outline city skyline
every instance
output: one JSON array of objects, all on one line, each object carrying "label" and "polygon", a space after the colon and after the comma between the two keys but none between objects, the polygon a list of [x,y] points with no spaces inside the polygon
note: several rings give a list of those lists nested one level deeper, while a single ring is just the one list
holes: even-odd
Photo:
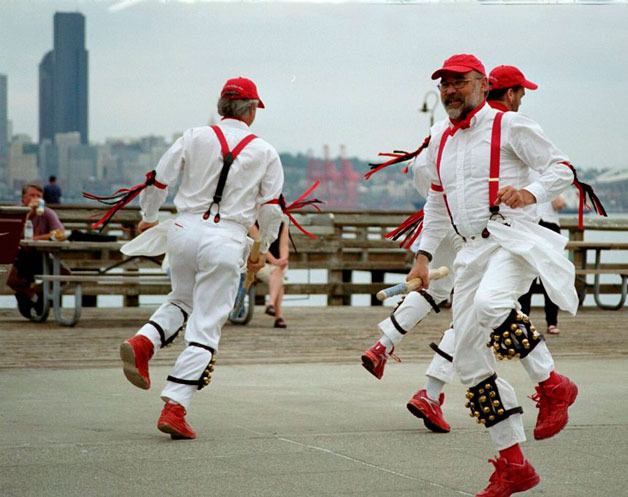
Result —
[{"label": "city skyline", "polygon": [[[418,112],[427,94],[435,89],[429,75],[451,53],[466,51],[478,54],[489,68],[502,63],[518,65],[541,88],[526,95],[521,111],[537,120],[549,136],[579,168],[626,167],[621,113],[628,100],[621,83],[625,80],[628,10],[625,5],[482,6],[477,4],[383,5],[248,4],[132,2],[90,1],[32,1],[26,5],[11,1],[3,6],[5,21],[0,30],[0,72],[9,77],[9,115],[15,133],[27,133],[37,139],[37,103],[36,74],[38,62],[50,46],[53,12],[79,9],[87,18],[86,45],[90,58],[90,134],[93,142],[102,143],[108,138],[156,135],[169,138],[188,127],[203,125],[215,115],[214,104],[224,79],[241,74],[255,79],[268,108],[259,114],[253,129],[281,150],[292,153],[320,150],[328,143],[335,152],[344,143],[349,155],[372,160],[380,150],[415,147],[428,130],[429,113]],[[444,113],[432,93],[429,102],[436,119],[444,118]],[[20,43],[20,35],[28,37],[30,44]]]}]

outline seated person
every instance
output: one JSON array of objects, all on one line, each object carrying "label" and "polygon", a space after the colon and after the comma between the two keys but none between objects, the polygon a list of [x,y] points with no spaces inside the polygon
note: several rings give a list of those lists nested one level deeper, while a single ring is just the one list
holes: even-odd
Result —
[{"label": "seated person", "polygon": [[[7,278],[7,286],[14,290],[18,305],[19,312],[25,317],[30,318],[31,314],[31,308],[35,308],[37,312],[43,305],[39,288],[34,283],[34,275],[42,273],[43,269],[41,255],[34,250],[22,247],[19,250],[14,263]],[[33,183],[23,186],[21,204],[31,209],[25,222],[31,221],[33,228],[33,240],[63,240],[65,231],[64,227],[57,215],[52,209],[46,207],[38,214],[39,200],[43,198],[43,189],[40,185]]]},{"label": "seated person", "polygon": [[[274,328],[288,328],[283,315],[282,304],[284,293],[284,287],[283,285],[285,274],[288,268],[289,250],[289,230],[287,222],[283,221],[280,226],[278,238],[272,243],[267,254],[266,263],[262,269],[256,273],[256,277],[263,282],[268,284],[269,288],[269,299],[265,311],[266,314],[275,317]],[[251,229],[251,234],[255,239],[257,235],[257,225]]]}]

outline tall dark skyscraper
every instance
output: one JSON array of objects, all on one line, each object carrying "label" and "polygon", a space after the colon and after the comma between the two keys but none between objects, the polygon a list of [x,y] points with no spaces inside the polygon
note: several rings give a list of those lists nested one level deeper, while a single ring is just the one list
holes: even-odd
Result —
[{"label": "tall dark skyscraper", "polygon": [[55,134],[76,131],[80,133],[82,144],[88,144],[88,53],[85,49],[85,17],[79,13],[54,13],[54,48],[44,56],[39,66],[39,141],[46,139],[53,141]]},{"label": "tall dark skyscraper", "polygon": [[4,167],[8,158],[8,122],[7,99],[7,77],[0,73],[0,167]]}]

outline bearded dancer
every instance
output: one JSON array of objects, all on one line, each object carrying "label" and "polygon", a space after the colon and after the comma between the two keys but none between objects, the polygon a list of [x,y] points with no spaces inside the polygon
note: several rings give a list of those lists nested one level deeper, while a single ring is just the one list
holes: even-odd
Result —
[{"label": "bearded dancer", "polygon": [[[543,341],[526,317],[517,313],[517,298],[527,289],[534,278],[539,277],[546,283],[548,292],[560,307],[575,315],[578,301],[573,286],[575,272],[573,265],[561,254],[567,239],[536,225],[535,203],[556,196],[572,182],[584,193],[588,193],[598,211],[603,213],[603,208],[591,190],[579,182],[566,157],[547,140],[536,123],[516,113],[503,113],[489,107],[484,100],[489,85],[482,63],[473,55],[461,54],[450,57],[431,79],[440,79],[441,99],[452,123],[441,133],[433,136],[427,154],[428,172],[432,183],[425,208],[425,225],[415,264],[406,279],[421,278],[426,289],[429,285],[428,266],[433,253],[452,226],[465,241],[454,262],[455,271],[453,312],[455,332],[454,367],[463,384],[469,386],[467,406],[473,417],[486,426],[500,453],[488,486],[476,497],[506,497],[537,485],[540,479],[533,467],[524,457],[519,444],[525,440],[521,416],[522,411],[512,387],[495,373],[495,358],[487,344],[499,355],[527,357]],[[567,422],[567,409],[575,400],[578,388],[569,379],[553,372],[537,389],[541,419],[546,412],[559,413]],[[540,173],[539,178],[530,183],[529,175],[531,168]]]},{"label": "bearded dancer", "polygon": [[[381,378],[387,358],[394,346],[398,345],[407,332],[419,323],[432,309],[439,312],[438,305],[426,305],[431,301],[436,304],[447,298],[453,287],[453,272],[448,279],[435,281],[429,289],[411,293],[380,326],[383,335],[379,342],[366,352],[365,365],[376,364],[375,375]],[[430,344],[436,352],[427,370],[425,387],[419,390],[407,403],[408,411],[422,419],[427,428],[436,432],[445,433],[451,431],[441,409],[445,397],[442,391],[445,385],[454,379],[453,357],[455,342],[454,328],[445,331],[439,344]],[[518,111],[526,89],[533,90],[539,87],[526,79],[521,71],[513,66],[499,66],[490,73],[489,80],[491,89],[488,102],[491,107],[506,111]],[[539,384],[537,390],[542,389],[542,383],[549,379],[554,369],[554,362],[545,342],[541,342],[522,358],[521,362],[532,381]],[[538,417],[535,432],[535,438],[548,438],[559,432],[567,422],[566,409],[558,409],[552,412],[545,401]],[[452,227],[434,252],[433,268],[443,265],[452,267],[457,251],[465,244]],[[426,199],[430,184],[426,182],[427,153],[418,156],[412,165],[415,185],[420,194]],[[442,134],[450,124],[448,120],[437,123],[431,130],[431,136]],[[417,253],[420,242],[420,236],[411,248]]]}]

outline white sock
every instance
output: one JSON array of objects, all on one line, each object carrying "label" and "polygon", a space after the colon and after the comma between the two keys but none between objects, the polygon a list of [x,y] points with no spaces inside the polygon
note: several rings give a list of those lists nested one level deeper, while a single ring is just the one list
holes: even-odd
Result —
[{"label": "white sock", "polygon": [[393,341],[386,335],[382,335],[378,342],[385,346],[387,352],[390,353],[394,345]]},{"label": "white sock", "polygon": [[436,402],[439,402],[439,397],[446,383],[434,377],[428,375],[426,376],[427,380],[425,384],[427,394],[430,399]]}]

